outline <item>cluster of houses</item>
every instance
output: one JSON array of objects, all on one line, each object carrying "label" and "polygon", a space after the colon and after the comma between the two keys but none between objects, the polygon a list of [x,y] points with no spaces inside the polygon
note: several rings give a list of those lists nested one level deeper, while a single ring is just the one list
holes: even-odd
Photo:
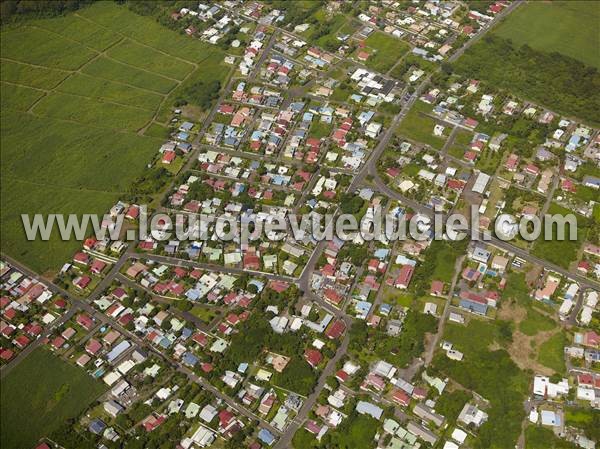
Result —
[{"label": "cluster of houses", "polygon": [[45,329],[56,321],[68,307],[68,302],[52,291],[45,284],[14,267],[4,260],[0,260],[0,363],[4,364],[9,362],[30,345],[43,336]]}]

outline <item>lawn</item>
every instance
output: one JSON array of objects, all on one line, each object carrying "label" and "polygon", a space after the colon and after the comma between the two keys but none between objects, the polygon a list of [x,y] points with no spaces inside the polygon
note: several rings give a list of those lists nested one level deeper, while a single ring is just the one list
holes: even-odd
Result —
[{"label": "lawn", "polygon": [[565,374],[564,348],[567,343],[567,339],[563,332],[561,332],[556,334],[540,345],[538,357],[538,362],[560,374]]},{"label": "lawn", "polygon": [[200,319],[207,324],[208,324],[216,317],[219,312],[210,307],[199,305],[195,305],[190,311],[193,315]]},{"label": "lawn", "polygon": [[395,63],[409,51],[410,47],[406,42],[382,32],[374,32],[365,40],[366,50],[370,55],[365,64],[371,68],[382,73],[385,73],[394,66]]},{"label": "lawn", "polygon": [[[2,220],[1,239],[3,250],[37,271],[50,275],[67,260],[80,245],[73,241],[63,242],[55,232],[50,242],[27,242],[22,228],[20,214],[83,213],[102,214],[129,191],[132,182],[140,176],[157,151],[166,135],[173,105],[191,83],[219,80],[222,86],[230,68],[223,63],[224,53],[218,48],[169,30],[148,17],[138,16],[125,6],[110,2],[99,2],[60,18],[32,20],[8,27],[1,32],[2,68],[1,132],[2,158],[1,175]],[[147,128],[146,137],[138,133]]]},{"label": "lawn", "polygon": [[2,380],[0,411],[2,416],[0,423],[1,433],[0,438],[3,449],[17,449],[30,448],[42,437],[47,435],[60,426],[65,420],[75,418],[87,408],[105,389],[104,385],[94,380],[84,371],[59,359],[44,349],[37,349]]},{"label": "lawn", "polygon": [[[579,60],[600,70],[600,42],[597,37],[598,24],[600,20],[600,6],[597,2],[579,1],[553,1],[551,2],[528,2],[520,7],[498,26],[494,33],[519,45],[526,44],[535,49],[548,52],[555,51]],[[589,36],[596,36],[595,40]]]},{"label": "lawn", "polygon": [[310,137],[320,138],[327,137],[331,134],[332,129],[332,125],[318,120],[314,120],[310,127],[309,133]]},{"label": "lawn", "polygon": [[432,118],[425,115],[432,112],[432,106],[421,101],[417,101],[410,110],[401,123],[397,130],[397,134],[421,143],[427,144],[434,148],[439,149],[443,147],[445,141],[445,137],[438,137],[433,134],[434,127],[436,123]]},{"label": "lawn", "polygon": [[[557,240],[556,226],[553,227],[552,240],[544,240],[544,229],[534,244],[533,250],[533,254],[541,258],[549,261],[564,268],[569,268],[570,264],[576,260],[578,251],[586,237],[588,229],[587,221],[583,216],[576,215],[577,221],[577,240],[568,240],[569,234],[569,226],[565,230],[565,240]],[[553,215],[557,214],[562,215],[572,214],[573,212],[552,202],[547,214]]]},{"label": "lawn", "polygon": [[540,332],[550,331],[557,326],[555,321],[549,317],[541,313],[529,306],[527,309],[526,318],[519,323],[518,329],[526,335],[533,336]]}]

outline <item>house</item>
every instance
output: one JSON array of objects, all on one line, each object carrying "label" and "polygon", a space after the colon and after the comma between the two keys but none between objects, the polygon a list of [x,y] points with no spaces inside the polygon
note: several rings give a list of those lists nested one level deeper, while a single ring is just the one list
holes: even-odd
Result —
[{"label": "house", "polygon": [[407,289],[409,285],[413,275],[414,271],[414,267],[410,265],[403,265],[400,270],[398,275],[394,282],[394,287],[402,289]]},{"label": "house", "polygon": [[77,315],[76,322],[86,330],[89,331],[93,328],[94,324],[94,322],[90,316],[86,314],[82,314]]},{"label": "house", "polygon": [[336,320],[333,324],[332,323],[326,331],[325,334],[329,339],[336,339],[340,338],[343,334],[346,328],[346,327],[345,323],[341,320]]},{"label": "house", "polygon": [[442,426],[445,421],[444,416],[435,413],[433,409],[422,403],[418,403],[413,409],[413,413],[417,416],[426,421],[434,423],[438,427]]},{"label": "house", "polygon": [[318,350],[310,348],[305,350],[304,355],[305,360],[314,368],[315,368],[322,362],[323,358],[322,354]]},{"label": "house", "polygon": [[430,295],[433,296],[439,297],[443,296],[444,288],[444,284],[443,282],[438,280],[434,280],[431,284],[430,291]]},{"label": "house", "polygon": [[558,397],[567,395],[569,391],[569,384],[567,379],[563,379],[557,383],[551,382],[549,377],[538,375],[534,376],[533,395],[539,399],[554,399]]},{"label": "house", "polygon": [[383,414],[383,409],[369,402],[363,401],[358,401],[356,408],[357,413],[361,414],[365,414],[370,416],[377,420],[379,420]]},{"label": "house", "polygon": [[472,424],[477,427],[481,426],[486,420],[487,422],[488,415],[484,412],[479,409],[474,404],[466,403],[461,411],[459,415],[458,420],[468,426]]}]

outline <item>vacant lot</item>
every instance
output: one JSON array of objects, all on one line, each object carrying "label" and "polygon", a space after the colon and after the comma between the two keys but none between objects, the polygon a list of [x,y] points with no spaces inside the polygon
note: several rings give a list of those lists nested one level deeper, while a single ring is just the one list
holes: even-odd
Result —
[{"label": "vacant lot", "polygon": [[22,229],[20,214],[76,213],[103,213],[128,190],[131,182],[141,174],[162,143],[155,129],[166,129],[174,102],[191,83],[219,80],[223,82],[229,69],[223,62],[224,53],[217,48],[168,30],[149,18],[139,16],[112,2],[99,2],[66,17],[30,21],[6,28],[1,33],[1,134],[2,155],[1,178],[2,220],[1,238],[3,250],[40,272],[50,272],[61,266],[79,246],[78,242],[63,242],[55,234],[50,242],[27,242]]},{"label": "vacant lot", "polygon": [[434,119],[425,115],[431,113],[433,107],[421,101],[417,101],[403,120],[397,130],[397,135],[406,137],[417,142],[427,144],[434,148],[441,149],[445,141],[445,137],[438,137],[433,134],[434,128],[436,123]]},{"label": "vacant lot", "polygon": [[49,434],[66,420],[78,416],[95,399],[105,390],[103,384],[93,380],[86,372],[61,360],[44,349],[37,349],[2,381],[1,398],[1,446],[5,449],[20,449],[33,447],[39,438]]},{"label": "vacant lot", "polygon": [[407,43],[382,32],[375,32],[365,40],[366,49],[370,55],[368,59],[365,63],[368,67],[380,72],[385,73],[394,66],[397,61],[406,54],[410,47]]},{"label": "vacant lot", "polygon": [[526,44],[535,49],[548,52],[555,51],[579,60],[589,65],[600,69],[600,41],[597,35],[598,24],[600,20],[600,6],[596,2],[580,1],[554,1],[550,2],[529,2],[519,8],[506,19],[493,33],[512,41],[518,45]]},{"label": "vacant lot", "polygon": [[[551,240],[544,240],[545,227],[539,238],[535,241],[533,249],[533,254],[549,261],[564,268],[568,268],[577,259],[579,249],[586,238],[588,231],[588,221],[582,216],[576,215],[577,221],[577,240],[568,240],[570,227],[565,227],[565,240],[558,240],[558,236],[555,225],[553,229]],[[552,203],[547,213],[553,215],[557,214],[565,216],[573,212],[555,203]]]}]

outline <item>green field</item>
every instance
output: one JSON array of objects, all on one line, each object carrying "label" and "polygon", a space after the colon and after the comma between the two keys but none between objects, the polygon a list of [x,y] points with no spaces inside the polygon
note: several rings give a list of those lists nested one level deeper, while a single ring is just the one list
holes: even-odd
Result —
[{"label": "green field", "polygon": [[59,359],[44,349],[37,349],[2,380],[0,411],[2,418],[0,422],[1,433],[0,437],[2,449],[24,449],[33,447],[40,438],[47,435],[61,425],[65,420],[77,417],[94,400],[105,390],[104,385],[94,380],[84,371]]},{"label": "green field", "polygon": [[[569,234],[569,226],[565,230],[565,240],[557,240],[556,226],[553,227],[552,240],[544,240],[545,227],[535,242],[532,253],[541,258],[549,261],[564,268],[568,268],[577,258],[579,249],[585,240],[588,232],[588,222],[583,216],[575,215],[577,219],[577,240],[568,240]],[[556,214],[564,216],[574,213],[573,212],[555,203],[552,202],[547,213],[552,215]]]},{"label": "green field", "polygon": [[174,102],[185,96],[187,87],[199,82],[224,81],[229,69],[223,62],[224,53],[218,48],[167,29],[148,17],[142,17],[113,2],[99,2],[63,17],[32,20],[5,27],[1,33],[1,114],[0,119],[2,154],[1,178],[2,219],[1,240],[3,250],[37,271],[49,273],[62,265],[81,244],[73,241],[63,243],[55,234],[50,242],[27,242],[22,227],[20,215],[24,213],[87,213],[102,214],[128,191],[130,185],[152,160],[164,138]]},{"label": "green field", "polygon": [[425,114],[431,113],[432,109],[431,105],[429,105],[421,101],[417,101],[406,116],[402,121],[396,132],[400,136],[406,137],[412,140],[429,145],[434,148],[440,149],[444,146],[445,138],[434,136],[433,132],[436,122]]},{"label": "green field", "polygon": [[505,90],[565,115],[577,117],[592,125],[600,124],[600,89],[600,40],[597,30],[600,17],[600,6],[599,2],[565,1],[544,2],[540,1],[523,4],[498,26],[497,30],[488,34],[468,49],[453,65],[456,72],[466,77],[478,79],[497,89]]},{"label": "green field", "polygon": [[596,2],[582,1],[561,1],[543,2],[528,2],[520,7],[498,26],[494,33],[513,42],[518,45],[526,44],[537,50],[550,52],[555,51],[579,60],[589,65],[600,69],[600,38],[598,34],[598,25],[600,21],[600,4]]},{"label": "green field", "polygon": [[564,333],[560,332],[550,338],[541,345],[539,349],[538,361],[545,366],[552,369],[557,373],[561,374],[565,373],[564,347],[569,343]]},{"label": "green field", "polygon": [[367,38],[365,42],[367,51],[369,52],[370,56],[364,64],[377,71],[384,73],[391,69],[398,60],[407,53],[410,48],[408,44],[399,39],[382,32],[375,32]]}]

